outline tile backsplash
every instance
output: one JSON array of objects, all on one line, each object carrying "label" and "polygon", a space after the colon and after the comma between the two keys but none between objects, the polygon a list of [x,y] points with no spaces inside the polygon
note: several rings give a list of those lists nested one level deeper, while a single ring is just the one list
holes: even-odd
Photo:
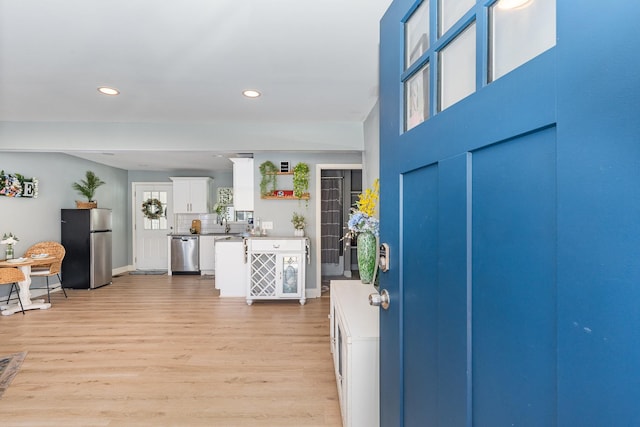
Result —
[{"label": "tile backsplash", "polygon": [[[218,233],[224,233],[224,226],[217,223],[217,214],[176,214],[173,233],[182,234],[189,233],[193,220],[198,218],[201,222],[201,234]],[[235,234],[245,232],[248,226],[247,222],[229,222],[229,226],[231,227],[230,234]]]}]

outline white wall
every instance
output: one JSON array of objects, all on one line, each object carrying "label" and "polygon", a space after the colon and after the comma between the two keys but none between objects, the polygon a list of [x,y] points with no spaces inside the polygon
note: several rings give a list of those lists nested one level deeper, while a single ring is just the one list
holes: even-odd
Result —
[{"label": "white wall", "polygon": [[380,134],[379,103],[377,102],[364,123],[364,142],[363,165],[363,188],[370,188],[375,180],[379,178],[380,170],[380,151],[379,146]]}]

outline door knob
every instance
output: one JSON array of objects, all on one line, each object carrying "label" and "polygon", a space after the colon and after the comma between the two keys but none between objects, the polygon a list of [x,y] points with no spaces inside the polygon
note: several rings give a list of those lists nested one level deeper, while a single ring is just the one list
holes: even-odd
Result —
[{"label": "door knob", "polygon": [[379,293],[373,293],[369,295],[369,304],[372,306],[380,306],[387,311],[390,303],[390,299],[388,291],[384,289]]}]

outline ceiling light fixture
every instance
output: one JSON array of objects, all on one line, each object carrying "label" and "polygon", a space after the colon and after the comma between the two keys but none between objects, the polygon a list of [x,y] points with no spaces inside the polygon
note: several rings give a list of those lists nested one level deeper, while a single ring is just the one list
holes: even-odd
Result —
[{"label": "ceiling light fixture", "polygon": [[255,90],[245,90],[241,93],[246,97],[251,98],[256,98],[262,95],[261,94],[261,93]]},{"label": "ceiling light fixture", "polygon": [[533,1],[531,0],[499,0],[498,4],[498,8],[504,10],[511,10],[516,9],[527,6]]},{"label": "ceiling light fixture", "polygon": [[98,87],[97,90],[102,94],[111,96],[115,96],[120,94],[120,93],[117,89],[109,87],[103,86],[102,87]]}]

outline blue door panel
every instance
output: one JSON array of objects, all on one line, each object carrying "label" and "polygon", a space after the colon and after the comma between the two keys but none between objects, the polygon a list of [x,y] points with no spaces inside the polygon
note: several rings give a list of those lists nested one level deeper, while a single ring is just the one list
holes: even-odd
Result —
[{"label": "blue door panel", "polygon": [[433,418],[437,420],[437,426],[462,427],[467,425],[470,418],[470,336],[470,260],[470,241],[469,237],[471,197],[471,155],[467,153],[462,154],[439,162],[439,177],[438,198],[439,212],[438,237],[438,411]]},{"label": "blue door panel", "polygon": [[556,273],[555,268],[556,246],[556,219],[555,129],[551,128],[491,146],[473,153],[472,205],[473,287],[472,301],[473,359],[473,424],[480,426],[514,425],[535,427],[556,425]]},{"label": "blue door panel", "polygon": [[403,351],[403,361],[404,371],[408,373],[404,382],[404,418],[411,421],[406,426],[437,427],[437,422],[433,415],[437,413],[438,391],[437,359],[438,344],[438,270],[437,257],[438,235],[438,169],[437,165],[431,165],[403,175],[403,213],[402,222],[406,225],[402,236],[403,246],[416,249],[404,253],[402,264],[405,283],[411,283],[411,286],[402,286],[404,330],[403,341],[406,345]]}]

